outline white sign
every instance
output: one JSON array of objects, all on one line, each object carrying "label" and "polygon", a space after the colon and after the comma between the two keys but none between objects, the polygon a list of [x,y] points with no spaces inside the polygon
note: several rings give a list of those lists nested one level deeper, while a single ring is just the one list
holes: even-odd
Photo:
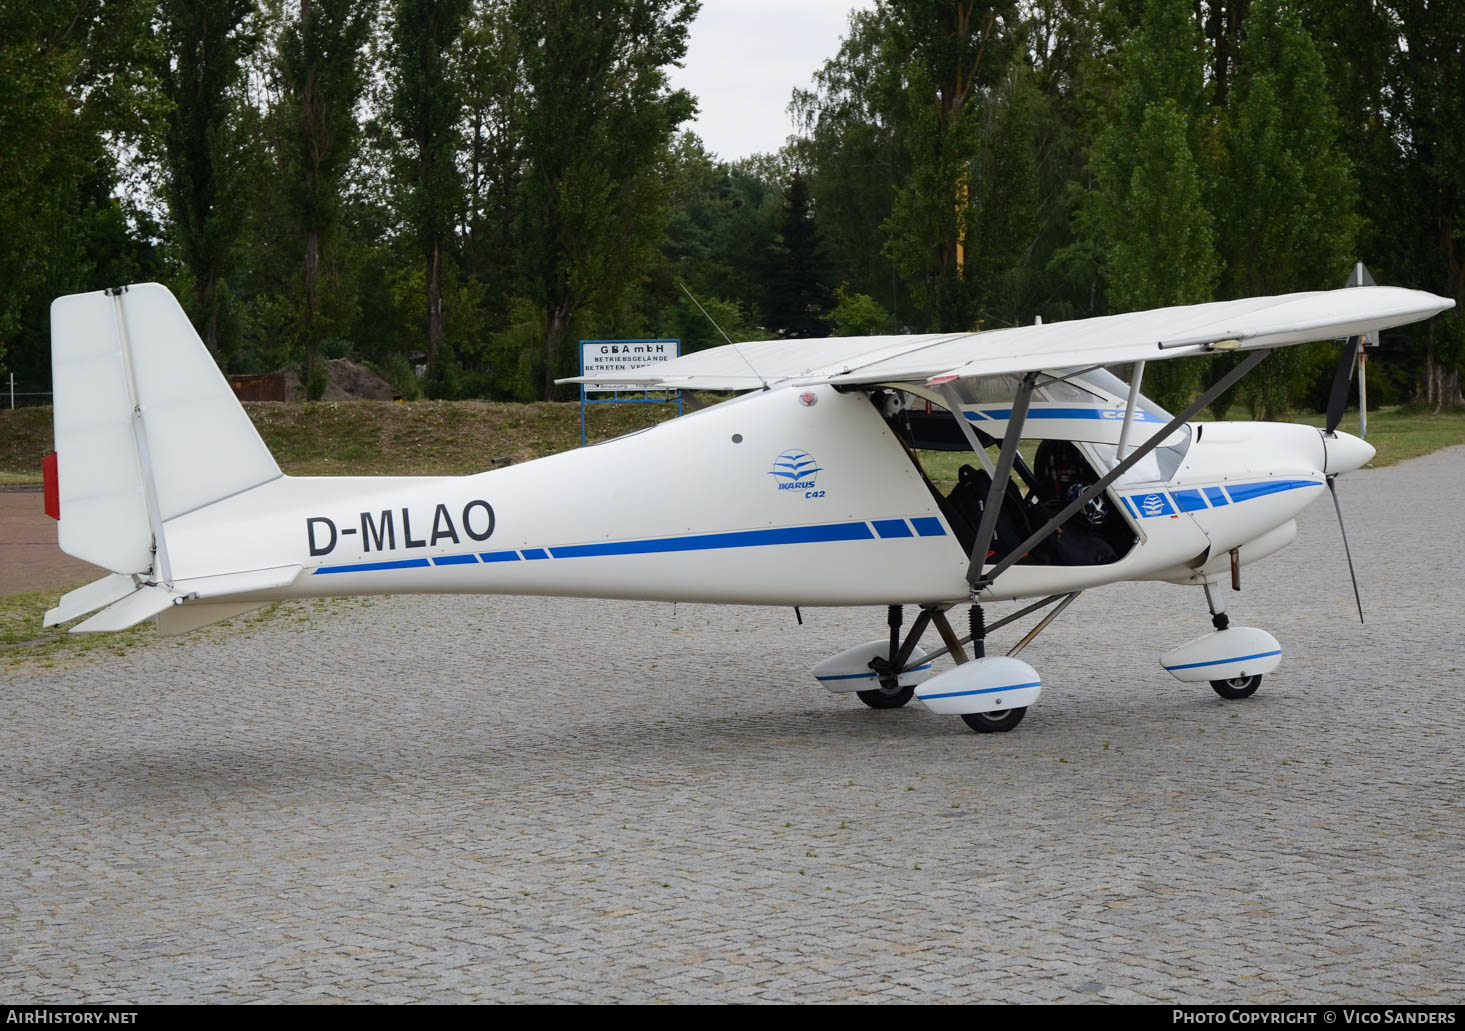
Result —
[{"label": "white sign", "polygon": [[[620,375],[637,368],[667,361],[679,356],[679,340],[599,340],[595,341],[582,341],[581,376],[592,376],[599,373]],[[641,389],[633,386],[600,386],[585,383],[585,392],[605,392]]]}]

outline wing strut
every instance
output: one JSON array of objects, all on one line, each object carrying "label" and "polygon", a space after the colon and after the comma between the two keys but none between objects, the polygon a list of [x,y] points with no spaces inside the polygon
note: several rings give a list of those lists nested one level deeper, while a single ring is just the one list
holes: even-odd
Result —
[{"label": "wing strut", "polygon": [[[1022,431],[1038,375],[1038,371],[1030,371],[1023,376],[1016,395],[995,470],[991,475],[991,483],[970,557],[967,579],[973,586],[973,598],[978,588],[978,582],[995,533],[998,514],[1010,478]],[[1016,554],[1025,554],[1026,548]],[[959,409],[956,414],[961,417]]]},{"label": "wing strut", "polygon": [[[1149,439],[1139,445],[1108,472],[1074,499],[1027,539],[1014,548],[988,571],[984,572],[978,555],[985,556],[985,551],[974,549],[968,575],[974,597],[992,585],[996,578],[1126,472],[1269,355],[1272,349],[1257,349]],[[1004,479],[1010,475],[1011,457],[1016,451],[1017,439],[1020,434],[1030,392],[1029,374],[1023,381],[1026,392],[1020,388],[1004,442],[999,467]],[[978,538],[978,545],[984,549],[990,541],[990,532],[995,523],[995,497],[990,497]],[[1000,481],[994,476],[994,495]]]},{"label": "wing strut", "polygon": [[939,391],[946,402],[950,413],[957,423],[970,446],[976,454],[981,464],[990,477],[994,472],[994,468],[989,457],[962,410],[959,397],[951,383],[940,385]]},{"label": "wing strut", "polygon": [[1130,432],[1145,367],[1145,361],[1137,361],[1134,366],[1132,374],[1125,415],[1116,451],[1116,458],[1121,459],[1125,457],[1127,441]]}]

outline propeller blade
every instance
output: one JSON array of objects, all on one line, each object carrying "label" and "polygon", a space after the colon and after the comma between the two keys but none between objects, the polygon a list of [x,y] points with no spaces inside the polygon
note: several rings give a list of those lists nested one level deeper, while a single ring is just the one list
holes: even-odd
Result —
[{"label": "propeller blade", "polygon": [[1362,336],[1355,336],[1348,339],[1340,355],[1328,403],[1325,433],[1332,434],[1340,423],[1346,407],[1349,388],[1355,363],[1363,341]]},{"label": "propeller blade", "polygon": [[1326,477],[1326,482],[1334,502],[1349,568],[1352,584],[1361,624],[1365,623],[1364,619],[1359,590],[1353,565],[1340,506],[1335,486],[1336,474]]}]

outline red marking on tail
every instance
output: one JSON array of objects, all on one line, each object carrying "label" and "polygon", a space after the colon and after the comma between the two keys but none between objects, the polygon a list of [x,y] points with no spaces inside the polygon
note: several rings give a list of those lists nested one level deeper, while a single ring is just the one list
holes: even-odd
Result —
[{"label": "red marking on tail", "polygon": [[57,457],[57,453],[53,451],[43,458],[42,468],[44,485],[43,490],[45,514],[59,521],[60,517],[59,498],[59,483]]}]

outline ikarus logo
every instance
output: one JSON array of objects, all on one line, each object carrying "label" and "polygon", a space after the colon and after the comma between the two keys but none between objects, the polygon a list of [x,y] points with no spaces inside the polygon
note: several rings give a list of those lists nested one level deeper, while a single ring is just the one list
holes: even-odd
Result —
[{"label": "ikarus logo", "polygon": [[1162,514],[1164,507],[1163,497],[1154,493],[1146,496],[1141,500],[1140,504],[1144,512],[1147,517],[1153,517]]},{"label": "ikarus logo", "polygon": [[817,473],[822,469],[808,452],[800,449],[791,449],[778,455],[769,474],[775,478],[778,491],[802,491],[805,497],[823,497],[824,491],[815,490]]}]

